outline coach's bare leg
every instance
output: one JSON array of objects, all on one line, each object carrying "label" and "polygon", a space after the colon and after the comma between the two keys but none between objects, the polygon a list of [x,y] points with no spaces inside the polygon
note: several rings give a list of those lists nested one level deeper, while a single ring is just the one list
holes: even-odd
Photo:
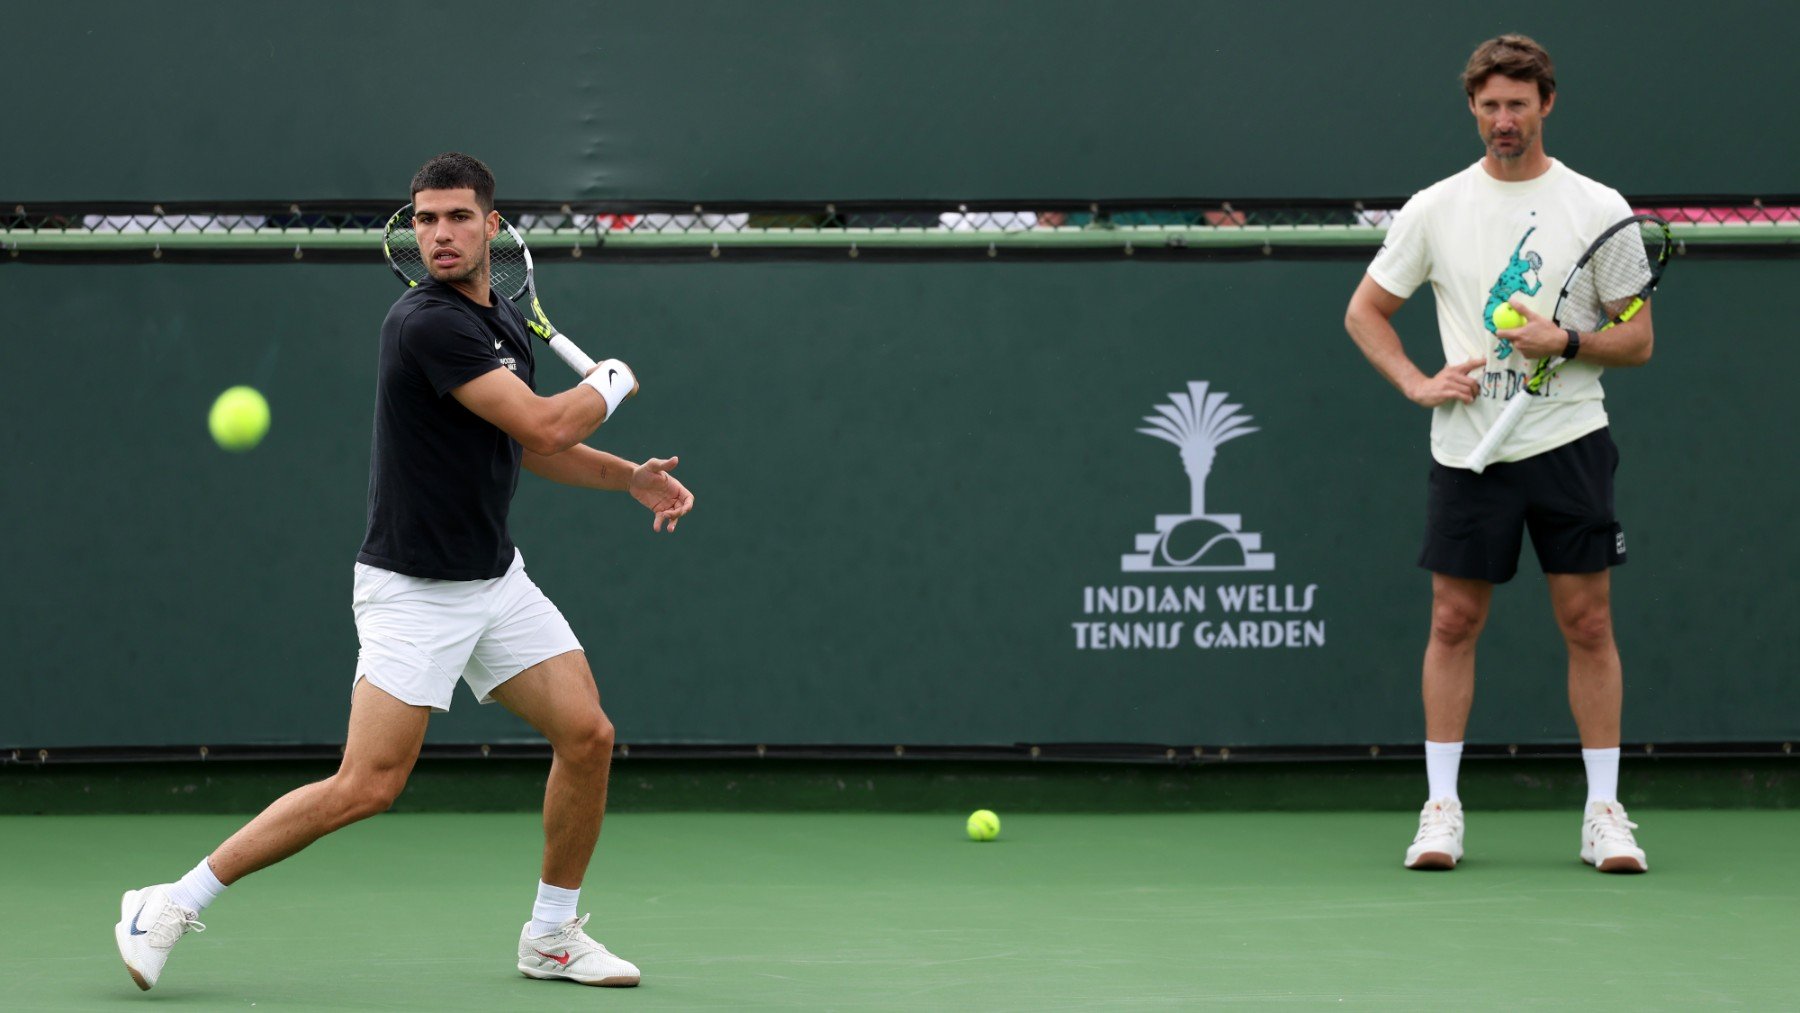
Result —
[{"label": "coach's bare leg", "polygon": [[363,679],[354,688],[347,741],[341,767],[332,777],[297,789],[280,798],[220,846],[207,861],[215,876],[225,885],[293,855],[332,831],[387,810],[402,790],[419,753],[430,713],[428,708],[404,703]]},{"label": "coach's bare leg", "polygon": [[1568,649],[1569,700],[1583,749],[1609,749],[1619,746],[1622,704],[1622,666],[1614,637],[1610,603],[1610,572],[1586,574],[1547,574],[1554,612]]},{"label": "coach's bare leg", "polygon": [[599,835],[604,812],[615,730],[600,706],[600,697],[584,653],[576,650],[547,660],[519,673],[494,690],[491,696],[535,727],[552,744],[553,760],[545,794],[544,817],[545,842],[541,880],[549,885],[570,889],[580,888]]},{"label": "coach's bare leg", "polygon": [[1488,615],[1493,587],[1491,582],[1433,574],[1433,600],[1430,634],[1423,664],[1423,698],[1426,721],[1426,739],[1435,742],[1462,742],[1474,694],[1476,644]]}]

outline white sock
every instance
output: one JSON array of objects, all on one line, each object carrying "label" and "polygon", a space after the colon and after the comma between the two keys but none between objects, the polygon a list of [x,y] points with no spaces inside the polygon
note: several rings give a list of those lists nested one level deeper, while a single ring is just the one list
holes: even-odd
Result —
[{"label": "white sock", "polygon": [[537,898],[533,908],[533,916],[528,934],[534,938],[551,934],[569,919],[576,917],[580,888],[568,889],[553,886],[540,881],[538,885]]},{"label": "white sock", "polygon": [[1425,747],[1430,800],[1445,798],[1460,800],[1457,790],[1458,771],[1463,748],[1463,742],[1442,743],[1426,740]]},{"label": "white sock", "polygon": [[1581,749],[1582,756],[1586,770],[1588,789],[1587,802],[1602,801],[1617,801],[1617,791],[1620,750],[1619,746],[1606,749]]},{"label": "white sock", "polygon": [[203,860],[169,889],[169,896],[180,906],[196,914],[202,911],[222,894],[227,887],[216,878],[207,861]]}]

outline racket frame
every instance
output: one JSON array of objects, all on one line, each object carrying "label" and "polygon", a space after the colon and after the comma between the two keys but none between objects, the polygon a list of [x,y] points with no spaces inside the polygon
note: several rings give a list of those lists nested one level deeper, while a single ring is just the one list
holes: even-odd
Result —
[{"label": "racket frame", "polygon": [[[515,303],[523,296],[528,296],[528,312],[524,314],[527,327],[546,343],[555,354],[580,376],[585,376],[595,368],[595,361],[552,325],[543,310],[535,285],[534,263],[528,245],[511,223],[501,216],[499,227],[509,233],[521,252],[524,262],[524,283],[516,292],[502,294]],[[382,245],[384,258],[395,275],[410,288],[420,283],[405,273],[395,261],[389,239],[398,227],[411,230],[413,206],[410,202],[391,215],[384,230]]]},{"label": "racket frame", "polygon": [[[1656,225],[1662,234],[1662,246],[1657,260],[1649,265],[1651,276],[1646,284],[1621,311],[1592,333],[1606,330],[1632,319],[1646,304],[1659,284],[1672,249],[1669,223],[1660,216],[1648,213],[1632,214],[1609,227],[1589,245],[1565,279],[1552,318],[1559,326],[1563,326],[1562,316],[1564,304],[1579,274],[1611,237],[1621,230],[1634,225],[1641,229],[1646,223]],[[1479,475],[1491,464],[1498,449],[1528,409],[1531,398],[1539,396],[1549,380],[1568,360],[1559,354],[1541,359],[1528,380],[1508,401],[1498,418],[1468,455],[1464,466]]]}]

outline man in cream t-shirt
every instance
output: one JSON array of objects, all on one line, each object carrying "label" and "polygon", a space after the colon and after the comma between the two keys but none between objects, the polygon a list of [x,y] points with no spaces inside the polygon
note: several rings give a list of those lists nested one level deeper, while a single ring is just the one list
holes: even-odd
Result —
[{"label": "man in cream t-shirt", "polygon": [[[1562,282],[1589,243],[1612,224],[1632,214],[1624,197],[1551,159],[1547,169],[1535,178],[1514,182],[1494,179],[1479,162],[1417,194],[1398,216],[1367,274],[1383,289],[1403,300],[1428,281],[1436,298],[1438,326],[1447,362],[1482,358],[1479,395],[1472,402],[1448,401],[1434,409],[1431,438],[1433,457],[1438,463],[1458,468],[1528,378],[1534,364],[1498,336],[1492,310],[1505,300],[1548,317]],[[1497,462],[1521,461],[1566,444],[1608,426],[1600,380],[1604,368],[1579,354],[1548,381],[1542,400],[1523,415],[1496,454]]]},{"label": "man in cream t-shirt", "polygon": [[[1591,241],[1632,212],[1620,194],[1571,170],[1544,152],[1542,129],[1556,99],[1553,63],[1541,46],[1523,35],[1504,35],[1484,43],[1472,54],[1462,80],[1486,153],[1476,164],[1416,194],[1399,213],[1347,308],[1346,329],[1376,369],[1415,404],[1432,409],[1432,466],[1425,543],[1418,563],[1433,574],[1432,623],[1422,670],[1429,797],[1404,865],[1417,869],[1452,869],[1463,856],[1463,815],[1455,783],[1473,694],[1475,649],[1496,585],[1514,576],[1526,530],[1543,571],[1569,655],[1569,692],[1589,781],[1579,857],[1604,872],[1643,872],[1648,864],[1617,795],[1622,677],[1610,612],[1610,568],[1625,563],[1625,535],[1613,512],[1613,475],[1619,456],[1610,436],[1600,380],[1604,368],[1641,365],[1650,357],[1654,337],[1648,304],[1631,321],[1602,332],[1568,331],[1549,320],[1562,282]],[[1446,366],[1427,374],[1408,358],[1390,318],[1427,281],[1432,287]],[[1468,455],[1514,395],[1535,399],[1481,475],[1464,467]],[[1536,397],[1521,391],[1538,359],[1559,354],[1570,360]],[[1509,331],[1496,328],[1492,312],[1505,301],[1525,315],[1527,324]]]}]

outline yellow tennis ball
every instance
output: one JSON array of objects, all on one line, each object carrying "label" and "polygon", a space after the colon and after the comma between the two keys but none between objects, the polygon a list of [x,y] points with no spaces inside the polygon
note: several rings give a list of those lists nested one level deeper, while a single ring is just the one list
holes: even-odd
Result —
[{"label": "yellow tennis ball", "polygon": [[270,423],[270,409],[263,395],[254,388],[239,385],[229,388],[219,395],[211,407],[208,417],[208,427],[215,442],[223,449],[234,452],[246,452],[257,446],[268,430]]},{"label": "yellow tennis ball", "polygon": [[997,815],[990,810],[983,809],[976,811],[969,816],[967,822],[967,832],[970,839],[979,842],[990,841],[997,837],[1000,831],[1000,821]]},{"label": "yellow tennis ball", "polygon": [[1493,313],[1493,323],[1497,329],[1511,329],[1524,326],[1527,319],[1509,303],[1503,302],[1497,306]]}]

